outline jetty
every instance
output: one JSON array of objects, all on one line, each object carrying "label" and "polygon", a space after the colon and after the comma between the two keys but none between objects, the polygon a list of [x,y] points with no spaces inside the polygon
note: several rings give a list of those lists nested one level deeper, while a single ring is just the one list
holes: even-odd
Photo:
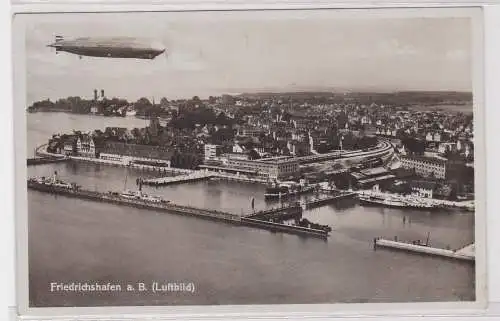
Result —
[{"label": "jetty", "polygon": [[326,196],[328,197],[322,197],[302,202],[302,207],[305,209],[310,209],[322,206],[328,204],[329,204],[342,199],[353,198],[357,197],[357,193],[353,192],[336,192],[336,195]]},{"label": "jetty", "polygon": [[[328,231],[306,227],[266,221],[261,219],[251,218],[217,210],[205,209],[175,204],[169,201],[155,201],[146,199],[125,197],[116,192],[102,192],[87,190],[73,184],[69,187],[62,187],[54,185],[40,183],[30,178],[27,183],[28,188],[42,192],[83,199],[145,209],[194,217],[222,222],[234,225],[244,226],[263,229],[275,232],[279,232],[309,237],[313,237],[325,239],[329,236]],[[278,209],[272,209],[264,212],[268,217],[279,216],[288,210],[280,208]]]},{"label": "jetty", "polygon": [[474,252],[475,245],[471,244],[459,249],[455,250],[436,248],[432,247],[425,243],[417,242],[403,242],[395,240],[391,240],[380,238],[374,238],[374,250],[378,247],[388,248],[393,249],[436,256],[438,256],[460,260],[470,261],[475,262],[475,250]]},{"label": "jetty", "polygon": [[183,183],[194,182],[204,180],[208,180],[215,176],[210,173],[197,171],[192,173],[185,175],[172,176],[148,179],[143,180],[142,183],[145,185],[159,186],[166,185],[170,185]]}]

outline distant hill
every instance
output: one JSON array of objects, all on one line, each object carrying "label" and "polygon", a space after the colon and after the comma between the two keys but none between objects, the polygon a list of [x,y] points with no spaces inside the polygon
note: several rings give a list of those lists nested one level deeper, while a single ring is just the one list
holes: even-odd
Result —
[{"label": "distant hill", "polygon": [[276,98],[298,100],[316,99],[320,98],[332,102],[352,102],[364,104],[371,104],[371,103],[409,106],[417,104],[427,105],[454,104],[466,104],[471,102],[473,97],[472,93],[468,92],[446,91],[410,91],[388,92],[343,92],[343,93],[327,91],[299,91],[295,92],[272,92],[244,93],[237,96],[248,99],[267,99]]}]

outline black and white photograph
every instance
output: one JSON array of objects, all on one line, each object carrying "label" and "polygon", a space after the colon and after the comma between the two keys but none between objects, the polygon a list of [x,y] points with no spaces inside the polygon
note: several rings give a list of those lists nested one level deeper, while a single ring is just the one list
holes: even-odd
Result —
[{"label": "black and white photograph", "polygon": [[18,197],[20,230],[25,230],[19,251],[27,275],[20,275],[28,308],[339,304],[476,302],[484,297],[484,204],[484,179],[478,172],[484,165],[481,100],[480,8],[434,9],[283,10],[18,14],[14,17],[19,78],[16,88],[23,104],[15,107],[19,117],[16,141],[19,185],[23,194]]}]

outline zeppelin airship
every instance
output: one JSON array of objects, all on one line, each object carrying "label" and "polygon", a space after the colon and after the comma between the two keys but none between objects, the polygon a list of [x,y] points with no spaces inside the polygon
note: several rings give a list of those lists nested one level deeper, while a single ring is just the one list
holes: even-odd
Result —
[{"label": "zeppelin airship", "polygon": [[84,56],[98,57],[119,58],[153,59],[165,52],[166,48],[161,43],[138,38],[126,37],[84,37],[66,40],[61,36],[56,36],[54,43],[47,45],[56,49],[56,54],[62,51],[78,55],[81,59]]}]

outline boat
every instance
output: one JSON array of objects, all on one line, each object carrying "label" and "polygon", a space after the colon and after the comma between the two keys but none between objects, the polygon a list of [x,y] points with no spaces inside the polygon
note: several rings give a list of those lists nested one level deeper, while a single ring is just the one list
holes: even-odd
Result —
[{"label": "boat", "polygon": [[386,207],[397,208],[402,208],[406,207],[406,203],[397,199],[379,197],[375,196],[363,195],[359,195],[359,200],[360,204],[365,205],[377,205]]},{"label": "boat", "polygon": [[136,111],[134,110],[127,110],[126,112],[126,116],[136,116]]},{"label": "boat", "polygon": [[[142,192],[142,178],[137,178],[136,182],[139,186],[139,187],[138,191],[132,192],[134,191],[126,190],[123,192],[118,194],[119,197],[127,199],[140,200],[148,202],[159,203],[169,203],[170,201],[165,200],[159,196],[149,195]],[[126,187],[127,183],[128,173],[125,177],[125,181],[124,186]]]},{"label": "boat", "polygon": [[319,185],[319,189],[324,192],[334,192],[338,190],[333,182],[321,182],[317,185]]},{"label": "boat", "polygon": [[428,202],[421,201],[416,199],[406,198],[401,196],[393,195],[387,195],[363,194],[359,194],[359,197],[358,197],[360,204],[365,205],[380,206],[392,208],[414,209],[423,210],[430,210],[437,209],[438,207]]},{"label": "boat", "polygon": [[27,184],[28,182],[28,187],[47,190],[48,189],[62,189],[73,190],[79,187],[74,183],[69,183],[58,178],[56,171],[52,177],[44,177],[46,176],[38,177],[32,177],[28,179]]},{"label": "boat", "polygon": [[312,185],[307,184],[306,180],[302,180],[298,183],[293,181],[288,181],[279,183],[275,182],[266,188],[265,194],[265,198],[284,198],[297,195],[313,192],[315,187]]},{"label": "boat", "polygon": [[357,193],[360,204],[364,205],[381,206],[393,208],[413,209],[424,210],[430,210],[439,209],[440,207],[429,201],[415,196],[405,196],[397,194],[393,194],[381,192],[379,186],[375,185],[372,190],[360,191]]},{"label": "boat", "polygon": [[126,191],[119,194],[118,195],[123,198],[136,200],[140,200],[148,202],[159,203],[167,203],[170,201],[165,200],[160,197],[143,193],[140,191],[133,192],[129,190]]}]

